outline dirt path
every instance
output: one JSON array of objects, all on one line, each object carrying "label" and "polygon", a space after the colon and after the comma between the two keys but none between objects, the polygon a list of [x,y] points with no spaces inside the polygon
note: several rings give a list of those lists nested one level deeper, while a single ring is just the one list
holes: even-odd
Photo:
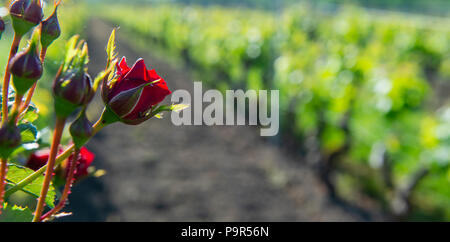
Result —
[{"label": "dirt path", "polygon": [[[64,219],[80,221],[270,221],[350,221],[363,220],[362,217],[330,202],[325,195],[319,183],[309,168],[285,154],[283,150],[264,141],[259,136],[259,130],[249,127],[222,127],[190,126],[176,127],[172,125],[168,115],[162,120],[151,120],[139,126],[128,126],[121,124],[115,124],[105,129],[89,144],[89,148],[96,153],[95,166],[106,170],[107,174],[99,179],[91,178],[85,180],[74,189],[69,210],[74,211],[74,216]],[[155,68],[165,79],[172,90],[180,88],[192,89],[192,84],[189,74],[147,54],[138,55],[129,44],[125,36],[119,32],[119,54],[127,57],[129,62],[133,62],[140,56],[144,57],[148,66]],[[94,19],[88,26],[88,37],[91,59],[90,73],[95,73],[104,67],[105,57],[104,46],[112,27]]]}]

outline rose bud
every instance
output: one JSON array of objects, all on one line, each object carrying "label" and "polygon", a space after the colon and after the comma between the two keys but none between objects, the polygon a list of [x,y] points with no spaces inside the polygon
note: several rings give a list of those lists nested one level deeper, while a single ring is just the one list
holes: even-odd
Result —
[{"label": "rose bud", "polygon": [[2,35],[5,30],[5,25],[4,21],[0,16],[0,40],[2,36]]},{"label": "rose bud", "polygon": [[60,2],[61,1],[58,1],[52,14],[46,19],[41,23],[41,43],[43,48],[46,48],[52,44],[54,40],[56,40],[61,34],[61,30],[58,19],[57,14],[57,9]]},{"label": "rose bud", "polygon": [[73,140],[75,146],[79,148],[83,146],[90,137],[92,136],[93,132],[92,123],[88,120],[84,111],[82,112],[81,112],[79,117],[72,123],[69,130]]},{"label": "rose bud", "polygon": [[90,76],[82,70],[76,71],[72,70],[66,73],[62,77],[55,79],[53,86],[53,93],[55,97],[55,103],[56,113],[58,116],[65,117],[69,116],[75,109],[84,105],[89,98],[91,94],[92,85]]},{"label": "rose bud", "polygon": [[92,86],[91,79],[89,75],[83,71],[70,71],[54,82],[53,89],[55,96],[59,97],[76,106],[81,106],[87,102],[91,98]]},{"label": "rose bud", "polygon": [[14,30],[17,35],[22,36],[25,34],[35,26],[39,24],[42,20],[43,16],[43,12],[40,0],[16,0],[11,3],[10,8],[10,13]]},{"label": "rose bud", "polygon": [[121,61],[117,65],[116,79],[108,83],[105,81],[102,87],[102,97],[105,104],[117,117],[121,121],[127,124],[136,125],[145,121],[151,117],[149,114],[153,107],[162,102],[167,95],[171,94],[171,92],[168,88],[166,82],[157,74],[155,70],[148,70],[143,59],[140,59],[129,69],[124,56]]},{"label": "rose bud", "polygon": [[14,124],[9,124],[10,123],[3,125],[3,126],[0,130],[0,157],[3,158],[8,158],[8,157],[14,150],[17,147],[21,144],[21,136],[20,129]]},{"label": "rose bud", "polygon": [[61,66],[60,70],[55,79],[53,85],[53,94],[55,98],[55,107],[56,115],[63,118],[68,116],[79,107],[87,105],[91,100],[93,96],[92,81],[90,77],[87,73],[87,65],[88,61],[87,44],[83,42],[76,44],[78,38],[76,38],[69,41],[74,45],[68,50],[65,63]]},{"label": "rose bud", "polygon": [[43,67],[38,54],[37,45],[36,41],[33,39],[29,46],[26,50],[19,53],[12,58],[10,62],[10,71],[12,75],[13,79],[13,85],[18,95],[22,95],[26,93],[31,87],[42,75],[43,71]]}]

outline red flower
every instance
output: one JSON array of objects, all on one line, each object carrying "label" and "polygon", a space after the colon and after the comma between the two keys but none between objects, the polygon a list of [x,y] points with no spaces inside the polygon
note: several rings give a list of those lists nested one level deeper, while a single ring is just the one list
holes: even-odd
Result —
[{"label": "red flower", "polygon": [[[79,154],[77,167],[75,171],[74,178],[77,179],[84,177],[88,175],[88,169],[95,157],[95,155],[86,148],[82,147]],[[69,170],[69,166],[65,164],[65,176],[67,177]],[[73,156],[72,154],[69,158],[70,162],[71,160],[72,162]]]},{"label": "red flower", "polygon": [[165,97],[171,93],[167,86],[165,81],[157,74],[155,70],[148,70],[143,59],[139,59],[130,69],[124,56],[121,61],[117,65],[116,79],[108,83],[105,81],[102,88],[102,96],[105,103],[120,119],[122,122],[134,125],[139,124],[150,118],[149,111],[156,105],[163,101]]},{"label": "red flower", "polygon": [[[25,166],[35,171],[47,164],[49,156],[50,150],[48,149],[44,149],[31,154],[27,161]],[[59,148],[58,154],[62,153],[64,149],[60,148]]]},{"label": "red flower", "polygon": [[[82,146],[78,159],[78,164],[75,173],[74,177],[77,179],[88,175],[88,169],[96,156],[86,148]],[[50,150],[46,149],[44,150],[38,151],[30,155],[30,156],[25,166],[35,171],[47,164],[48,159]],[[64,173],[57,173],[60,175],[66,177],[68,173],[69,169],[68,160],[74,159],[72,154],[65,162],[63,162],[62,166]],[[58,152],[59,154],[64,151],[61,147]]]}]

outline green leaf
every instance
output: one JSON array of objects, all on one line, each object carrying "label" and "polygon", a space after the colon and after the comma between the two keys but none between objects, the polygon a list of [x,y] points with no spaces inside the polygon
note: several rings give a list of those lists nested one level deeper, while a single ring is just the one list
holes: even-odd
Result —
[{"label": "green leaf", "polygon": [[117,61],[117,59],[115,59],[109,66],[107,70],[104,70],[99,73],[94,80],[93,85],[93,90],[95,93],[102,82],[103,81],[107,81],[105,80],[108,76],[108,79],[112,79],[112,78],[114,75],[114,69],[116,65]]},{"label": "green leaf", "polygon": [[189,107],[189,105],[185,104],[174,104],[170,106],[170,110],[175,112],[179,112]]},{"label": "green leaf", "polygon": [[21,137],[22,141],[20,141],[24,144],[28,143],[32,143],[36,142],[38,132],[36,127],[32,124],[31,123],[27,123],[25,124],[21,124],[17,127],[20,129],[21,133]]},{"label": "green leaf", "polygon": [[189,107],[189,105],[185,104],[173,104],[169,106],[163,105],[162,105],[158,107],[151,112],[151,115],[155,116],[160,113],[164,111],[170,111],[179,112]]},{"label": "green leaf", "polygon": [[71,37],[67,43],[66,48],[66,56],[65,56],[63,72],[67,71],[67,70],[72,63],[73,60],[77,53],[76,45],[78,41],[80,36],[79,35],[75,35]]},{"label": "green leaf", "polygon": [[0,222],[31,222],[33,218],[33,216],[32,211],[28,208],[23,208],[16,205],[12,206],[6,203],[4,203],[3,209],[1,214],[0,215]]},{"label": "green leaf", "polygon": [[27,108],[27,110],[21,119],[21,123],[29,122],[30,123],[34,122],[39,116],[38,114],[38,110],[35,106],[31,105]]},{"label": "green leaf", "polygon": [[[33,173],[35,172],[28,168],[14,164],[8,164],[7,182],[8,182],[14,185],[21,181]],[[39,197],[44,179],[44,176],[40,176],[40,177],[33,181],[33,182],[26,186],[22,190],[35,197]],[[56,193],[53,184],[51,184],[48,193],[46,197],[46,203],[49,207],[53,208],[56,197]]]},{"label": "green leaf", "polygon": [[107,60],[108,66],[109,66],[111,62],[115,59],[117,55],[116,52],[116,47],[115,40],[116,32],[117,28],[114,28],[112,32],[108,41],[107,47],[106,50],[108,57],[108,62]]}]

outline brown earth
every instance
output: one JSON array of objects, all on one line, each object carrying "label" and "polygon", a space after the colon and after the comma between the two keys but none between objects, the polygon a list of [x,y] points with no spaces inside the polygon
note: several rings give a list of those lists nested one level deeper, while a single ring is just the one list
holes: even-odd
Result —
[{"label": "brown earth", "polygon": [[[333,202],[327,197],[323,187],[311,168],[288,153],[283,148],[262,139],[259,135],[259,129],[253,127],[199,126],[187,126],[175,127],[170,121],[170,115],[161,120],[153,119],[138,126],[128,126],[120,123],[112,125],[99,133],[87,146],[97,155],[94,165],[108,172],[105,176],[98,178],[88,178],[76,186],[71,196],[71,204],[65,209],[74,213],[72,217],[66,217],[64,221],[363,221],[372,219],[357,211]],[[181,88],[192,91],[192,81],[188,71],[172,66],[166,62],[146,53],[138,54],[127,38],[119,30],[118,41],[118,53],[127,57],[129,62],[133,62],[139,57],[144,57],[148,66],[155,68],[168,83],[170,89],[175,90]],[[105,55],[104,47],[112,27],[98,20],[92,20],[88,27],[88,37],[91,59],[90,74],[96,73],[104,67]]]}]

